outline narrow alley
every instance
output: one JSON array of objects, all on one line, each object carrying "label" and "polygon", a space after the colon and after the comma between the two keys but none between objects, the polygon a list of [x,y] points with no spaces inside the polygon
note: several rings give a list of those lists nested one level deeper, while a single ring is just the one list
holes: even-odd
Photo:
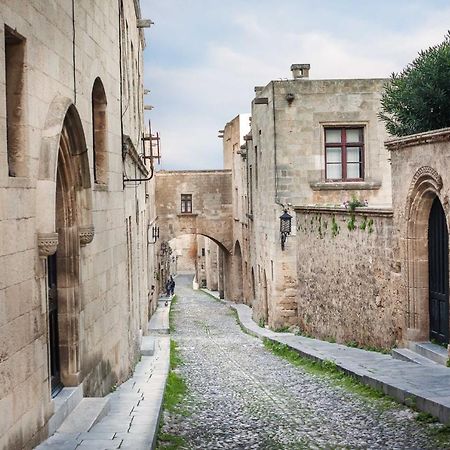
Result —
[{"label": "narrow alley", "polygon": [[186,448],[207,449],[229,449],[362,448],[435,449],[440,447],[433,434],[434,425],[419,423],[416,419],[417,413],[407,408],[385,400],[368,398],[351,392],[322,376],[310,374],[275,355],[265,348],[261,341],[241,331],[232,312],[228,308],[205,293],[191,289],[192,276],[178,276],[177,281],[177,302],[173,305],[174,327],[172,338],[176,341],[183,364],[177,369],[187,385],[187,394],[180,406],[178,415],[165,413],[161,432],[182,438]]}]

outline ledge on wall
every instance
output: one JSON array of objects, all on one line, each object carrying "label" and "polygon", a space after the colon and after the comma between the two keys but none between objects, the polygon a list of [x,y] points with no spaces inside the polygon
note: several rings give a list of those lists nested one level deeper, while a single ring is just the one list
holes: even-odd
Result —
[{"label": "ledge on wall", "polygon": [[339,206],[320,206],[310,205],[308,206],[294,206],[294,210],[297,212],[306,212],[325,213],[344,214],[369,215],[391,217],[393,214],[393,210],[390,208],[380,208],[362,207],[358,207],[353,210],[352,209]]},{"label": "ledge on wall", "polygon": [[328,182],[323,181],[315,182],[310,182],[309,184],[312,190],[316,191],[325,190],[377,190],[381,188],[381,181],[368,181],[358,181],[352,182],[348,181]]}]

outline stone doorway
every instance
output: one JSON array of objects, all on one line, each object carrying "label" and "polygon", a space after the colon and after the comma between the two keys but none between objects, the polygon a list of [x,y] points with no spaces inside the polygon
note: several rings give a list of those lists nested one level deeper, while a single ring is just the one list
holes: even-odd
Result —
[{"label": "stone doorway", "polygon": [[407,289],[406,320],[407,329],[405,338],[410,344],[432,340],[448,344],[448,230],[445,210],[441,200],[442,178],[433,167],[423,166],[417,170],[412,180],[407,197],[405,214],[406,218],[405,261],[406,265],[405,276],[405,285]]},{"label": "stone doorway", "polygon": [[430,337],[431,340],[441,344],[447,344],[449,341],[449,282],[448,277],[449,273],[448,260],[448,229],[445,214],[440,201],[437,196],[433,202],[430,213],[428,225],[429,295]]}]

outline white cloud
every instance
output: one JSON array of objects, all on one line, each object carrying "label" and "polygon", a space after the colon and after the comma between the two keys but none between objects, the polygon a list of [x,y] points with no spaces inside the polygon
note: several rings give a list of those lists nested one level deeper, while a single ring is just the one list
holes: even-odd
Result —
[{"label": "white cloud", "polygon": [[[232,1],[228,11],[222,2],[216,16],[211,8],[218,7],[216,2],[201,3],[208,21],[218,19],[217,28],[212,34],[202,34],[199,2],[191,1],[192,17],[175,9],[170,19],[170,31],[158,30],[158,45],[176,49],[181,55],[185,47],[187,55],[195,54],[194,62],[173,60],[170,54],[164,55],[164,49],[158,48],[158,59],[146,65],[146,84],[153,92],[151,102],[157,106],[152,114],[153,126],[162,132],[163,168],[212,168],[221,167],[222,152],[217,130],[239,113],[249,112],[254,85],[267,84],[270,80],[291,77],[289,68],[292,63],[311,63],[311,78],[388,77],[392,71],[398,71],[416,56],[419,50],[441,41],[446,33],[450,22],[450,8],[424,8],[425,2],[411,2],[411,8],[424,7],[418,25],[401,23],[397,26],[378,23],[376,17],[351,17],[353,26],[336,31],[327,23],[323,23],[305,9],[298,21],[294,14],[299,2],[293,2],[290,9],[284,2],[282,7],[271,2],[261,2],[260,13],[238,9]],[[335,8],[336,22],[350,20]],[[177,21],[182,21],[182,34],[175,33]],[[398,8],[399,21],[408,15]],[[190,36],[188,24],[191,19],[194,23]],[[159,11],[167,15],[169,10],[167,6]],[[206,26],[211,33],[211,22]],[[147,39],[151,42],[151,34]]]}]

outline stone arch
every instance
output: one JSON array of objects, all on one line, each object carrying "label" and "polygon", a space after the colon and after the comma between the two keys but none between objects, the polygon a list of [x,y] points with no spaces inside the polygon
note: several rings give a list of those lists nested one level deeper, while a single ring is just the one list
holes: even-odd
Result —
[{"label": "stone arch", "polygon": [[237,239],[234,246],[233,257],[232,258],[233,264],[233,272],[232,281],[234,285],[234,300],[241,302],[243,301],[243,267],[241,247],[239,242]]},{"label": "stone arch", "polygon": [[96,184],[107,184],[108,177],[107,138],[107,100],[105,90],[101,80],[98,76],[94,82],[92,90],[91,100],[92,114],[92,127],[93,149],[93,158],[94,180]]},{"label": "stone arch", "polygon": [[430,323],[429,313],[428,232],[428,222],[433,202],[437,196],[445,209],[446,204],[441,197],[442,179],[436,170],[429,166],[425,166],[418,169],[412,179],[408,193],[405,212],[406,220],[406,278],[407,298],[406,313],[407,341],[421,341],[428,340]]},{"label": "stone arch", "polygon": [[85,242],[93,232],[92,211],[92,197],[88,154],[82,124],[77,110],[69,98],[59,96],[54,99],[50,105],[42,132],[41,144],[39,158],[38,178],[36,187],[37,213],[36,217],[37,223],[37,229],[40,234],[54,233],[55,229],[56,189],[58,161],[62,131],[65,129],[71,144],[71,154],[77,159],[76,168],[78,187],[77,203],[79,210],[79,223],[82,241]]},{"label": "stone arch", "polygon": [[[39,245],[40,257],[52,256],[52,277],[56,278],[56,295],[57,310],[56,314],[58,341],[52,344],[52,348],[58,348],[58,360],[61,381],[64,386],[74,386],[79,384],[82,377],[80,359],[80,320],[81,306],[80,269],[81,247],[92,241],[94,234],[92,222],[92,198],[89,163],[83,127],[78,112],[68,98],[57,98],[50,107],[42,139],[37,186],[37,199],[39,206],[37,213],[38,230],[40,235],[46,236],[51,235],[55,243],[53,248]],[[45,267],[48,276],[50,272],[50,259]],[[52,306],[56,303],[52,293]]]}]

